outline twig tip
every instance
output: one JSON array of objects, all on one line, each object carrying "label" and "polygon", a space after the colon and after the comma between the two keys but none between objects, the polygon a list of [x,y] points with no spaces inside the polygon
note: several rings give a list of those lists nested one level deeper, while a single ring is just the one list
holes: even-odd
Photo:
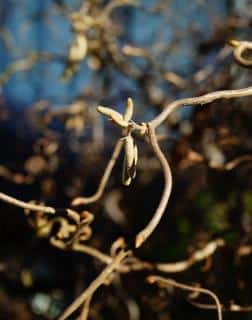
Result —
[{"label": "twig tip", "polygon": [[135,241],[135,248],[139,248],[143,243],[145,239],[144,238],[141,234],[140,234],[136,236]]}]

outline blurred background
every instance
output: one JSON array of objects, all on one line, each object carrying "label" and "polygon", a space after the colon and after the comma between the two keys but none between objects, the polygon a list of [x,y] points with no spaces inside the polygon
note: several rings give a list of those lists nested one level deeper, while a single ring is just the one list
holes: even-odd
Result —
[{"label": "blurred background", "polygon": [[[135,105],[134,119],[141,122],[149,120],[161,111],[168,102],[178,98],[203,94],[215,90],[242,88],[252,84],[251,71],[233,62],[232,50],[227,43],[230,39],[252,40],[252,2],[248,0],[108,0],[0,0],[0,181],[1,191],[21,199],[40,201],[56,207],[68,207],[72,199],[81,195],[90,195],[95,191],[120,132],[98,114],[95,107],[101,104],[113,107],[119,111],[124,110],[127,97],[132,97]],[[142,258],[151,261],[177,261],[185,258],[192,252],[218,236],[228,243],[206,265],[197,265],[176,278],[188,283],[199,283],[217,293],[227,307],[231,301],[247,306],[252,304],[252,279],[250,273],[252,262],[250,254],[240,254],[242,247],[251,248],[252,208],[252,195],[251,162],[245,162],[228,171],[226,164],[234,159],[252,153],[251,97],[235,101],[217,102],[203,108],[185,108],[169,117],[160,129],[163,149],[171,163],[174,177],[174,190],[164,218],[155,233],[139,253]],[[39,238],[29,225],[22,210],[0,203],[0,319],[56,319],[63,310],[92,280],[101,268],[101,264],[86,255],[61,251],[52,247],[47,240]],[[90,244],[104,252],[108,251],[112,242],[121,235],[130,240],[149,219],[159,200],[163,184],[158,162],[145,144],[139,140],[140,157],[137,177],[130,189],[121,185],[121,157],[116,166],[104,195],[100,201],[87,208],[96,215]],[[134,273],[127,276],[111,287],[101,289],[95,297],[90,310],[90,319],[158,319],[163,320],[178,319],[210,319],[215,317],[214,311],[198,309],[186,302],[183,295],[148,287],[144,282],[144,274]],[[227,319],[252,319],[252,313],[248,311],[241,314],[228,314]],[[132,301],[135,311],[132,316],[126,301]]]}]

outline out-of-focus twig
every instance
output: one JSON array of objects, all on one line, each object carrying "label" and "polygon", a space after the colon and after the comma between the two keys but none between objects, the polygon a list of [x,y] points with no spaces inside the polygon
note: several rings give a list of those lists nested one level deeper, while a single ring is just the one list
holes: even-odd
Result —
[{"label": "out-of-focus twig", "polygon": [[118,269],[123,260],[129,255],[130,251],[127,251],[121,250],[118,254],[113,260],[100,274],[89,286],[70,306],[66,309],[60,317],[59,320],[64,320],[66,319],[86,301],[89,297],[93,295],[98,288],[105,283],[107,279],[114,271]]},{"label": "out-of-focus twig", "polygon": [[220,170],[225,170],[229,171],[232,170],[244,162],[247,162],[252,161],[252,155],[244,155],[239,157],[238,157],[228,162],[223,165],[216,166],[212,165],[211,164],[211,168],[212,168]]},{"label": "out-of-focus twig", "polygon": [[181,261],[173,263],[156,263],[155,265],[157,270],[159,271],[173,273],[182,272],[188,269],[193,265],[198,262],[202,261],[208,258],[214,254],[218,248],[224,246],[225,243],[223,239],[217,239],[210,242],[205,246],[203,248],[196,251],[186,260]]},{"label": "out-of-focus twig", "polygon": [[211,291],[207,289],[197,287],[188,285],[186,284],[180,283],[172,279],[168,279],[158,276],[152,275],[147,277],[147,281],[151,284],[156,283],[161,287],[173,287],[178,288],[182,290],[187,291],[205,294],[211,297],[215,302],[218,315],[218,320],[222,320],[222,307],[220,302],[219,299],[216,294]]},{"label": "out-of-focus twig", "polygon": [[[229,43],[233,48],[234,46],[233,54],[235,59],[237,63],[245,67],[251,68],[252,66],[252,42],[247,41],[231,40],[230,39]],[[246,52],[247,53],[251,55],[248,57],[245,56]]]},{"label": "out-of-focus twig", "polygon": [[29,70],[34,67],[34,65],[41,61],[48,61],[52,59],[63,59],[59,57],[59,56],[44,52],[45,53],[39,52],[32,52],[22,59],[15,61],[9,65],[7,67],[4,72],[3,71],[0,75],[0,85],[4,85],[15,73]]},{"label": "out-of-focus twig", "polygon": [[[251,312],[252,310],[252,305],[243,306],[235,303],[234,301],[231,301],[229,305],[230,306],[223,306],[222,304],[221,308],[222,312],[243,313]],[[213,304],[208,304],[200,303],[195,301],[189,297],[187,300],[189,303],[198,308],[208,310],[216,310],[217,308],[217,306]]]}]

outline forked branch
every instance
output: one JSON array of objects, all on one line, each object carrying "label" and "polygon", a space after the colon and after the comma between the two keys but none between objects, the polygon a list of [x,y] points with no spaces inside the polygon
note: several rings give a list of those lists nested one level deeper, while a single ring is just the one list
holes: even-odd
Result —
[{"label": "forked branch", "polygon": [[120,267],[120,265],[125,258],[129,255],[130,251],[127,251],[121,250],[111,263],[103,270],[100,274],[89,286],[70,306],[66,309],[59,319],[60,320],[65,320],[82,305],[90,298],[101,285],[103,285],[111,274]]}]

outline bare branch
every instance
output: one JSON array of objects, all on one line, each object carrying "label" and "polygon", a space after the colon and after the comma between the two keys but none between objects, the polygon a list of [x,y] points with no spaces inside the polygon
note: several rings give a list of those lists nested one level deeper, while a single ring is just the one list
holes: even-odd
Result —
[{"label": "bare branch", "polygon": [[140,232],[138,234],[135,239],[135,244],[136,248],[140,247],[143,243],[153,232],[157,226],[160,221],[165,210],[171,193],[172,185],[172,176],[170,167],[168,162],[166,158],[160,148],[156,136],[155,131],[152,125],[148,123],[148,132],[150,140],[150,143],[152,147],[154,152],[160,163],[163,171],[165,181],[165,185],[164,187],[162,196],[159,205],[154,214],[151,220],[145,228]]},{"label": "bare branch", "polygon": [[186,260],[181,261],[173,263],[156,263],[155,265],[157,270],[163,272],[173,273],[182,272],[188,269],[193,265],[196,263],[206,259],[214,254],[216,250],[220,247],[222,247],[225,243],[223,239],[217,239],[213,241],[208,243],[207,243],[205,247],[201,249],[196,251]]},{"label": "bare branch", "polygon": [[222,312],[221,308],[222,308],[220,301],[216,294],[211,291],[207,289],[191,286],[184,284],[178,282],[172,279],[168,279],[158,276],[152,275],[147,277],[147,281],[151,284],[156,283],[160,286],[163,287],[168,287],[170,286],[178,288],[187,291],[200,293],[205,294],[213,298],[214,302],[215,300],[218,316],[218,320],[222,320]]},{"label": "bare branch", "polygon": [[125,258],[125,257],[129,255],[130,251],[127,251],[121,250],[117,256],[114,259],[100,274],[89,286],[72,304],[68,307],[60,317],[59,320],[64,320],[66,319],[76,310],[91,296],[92,296],[97,289],[106,282],[107,278],[117,269],[118,269],[120,265]]},{"label": "bare branch", "polygon": [[81,314],[79,318],[79,320],[86,320],[88,319],[88,315],[90,307],[90,304],[92,299],[92,295],[90,295],[85,302],[83,306],[83,308]]},{"label": "bare branch", "polygon": [[251,68],[252,66],[252,59],[250,58],[245,57],[246,50],[248,53],[249,51],[252,52],[252,42],[246,41],[232,40],[228,42],[230,43],[229,44],[234,47],[233,54],[235,59],[237,63],[245,67],[247,67]]},{"label": "bare branch", "polygon": [[40,211],[45,213],[54,214],[56,213],[56,209],[55,208],[41,205],[37,205],[35,204],[22,201],[10,196],[0,192],[0,200],[1,200],[15,206],[25,209],[33,211]]},{"label": "bare branch", "polygon": [[204,105],[220,99],[230,99],[244,97],[248,96],[252,96],[252,86],[246,88],[234,90],[226,90],[213,92],[197,97],[189,98],[185,98],[177,100],[174,101],[167,105],[161,113],[151,121],[150,122],[151,126],[152,126],[154,130],[156,128],[163,123],[170,114],[181,107],[185,106],[200,105]]},{"label": "bare branch", "polygon": [[74,206],[77,206],[85,204],[89,204],[94,202],[98,200],[103,194],[105,188],[110,177],[112,171],[115,165],[117,158],[118,158],[124,143],[123,140],[119,139],[116,144],[110,160],[109,161],[103,175],[97,190],[92,196],[88,197],[78,197],[73,200],[71,204]]}]

